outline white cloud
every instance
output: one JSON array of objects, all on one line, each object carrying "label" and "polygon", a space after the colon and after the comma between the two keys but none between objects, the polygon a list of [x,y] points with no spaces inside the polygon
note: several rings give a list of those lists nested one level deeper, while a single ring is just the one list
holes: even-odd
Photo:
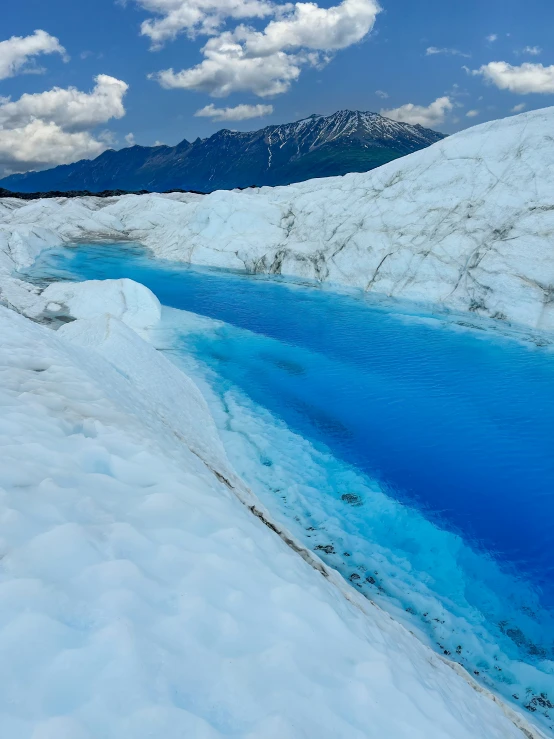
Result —
[{"label": "white cloud", "polygon": [[106,130],[95,136],[91,133],[91,129],[113,118],[121,118],[125,113],[123,98],[128,88],[126,83],[106,75],[98,75],[94,89],[88,94],[74,88],[62,89],[57,87],[43,93],[25,94],[15,101],[0,98],[0,166],[9,171],[24,171],[28,169],[73,162],[81,158],[96,156],[106,149],[113,140]]},{"label": "white cloud", "polygon": [[380,8],[375,0],[344,0],[339,5],[322,9],[314,2],[300,2],[279,7],[278,18],[270,22],[262,32],[240,24],[232,31],[226,31],[208,40],[202,50],[204,58],[197,66],[177,72],[169,69],[150,76],[166,88],[179,88],[204,91],[216,97],[221,97],[237,91],[250,91],[261,97],[284,93],[299,76],[304,65],[321,66],[329,61],[331,53],[360,41],[371,31]]},{"label": "white cloud", "polygon": [[477,70],[467,70],[470,74],[483,76],[485,80],[493,84],[498,88],[519,94],[539,93],[546,94],[554,93],[554,65],[546,67],[539,63],[524,63],[517,67],[503,61],[497,61],[482,66]]},{"label": "white cloud", "polygon": [[197,33],[214,34],[226,18],[242,19],[251,18],[262,18],[273,14],[276,8],[270,0],[137,0],[138,5],[160,17],[145,20],[141,26],[141,33],[151,39],[153,49],[159,49],[166,41],[175,39],[180,33],[187,32],[190,36]]},{"label": "white cloud", "polygon": [[273,106],[259,104],[255,105],[241,104],[234,107],[216,108],[212,103],[195,112],[195,117],[208,117],[217,122],[226,121],[240,121],[269,115],[273,113]]},{"label": "white cloud", "polygon": [[486,41],[490,43],[494,43],[498,39],[498,35],[496,33],[492,33],[486,37]]},{"label": "white cloud", "polygon": [[36,30],[33,35],[22,37],[14,36],[7,40],[0,42],[0,79],[5,79],[23,73],[36,72],[37,68],[32,66],[33,58],[39,55],[57,53],[66,58],[66,53],[64,47],[60,45],[59,40],[42,30]]},{"label": "white cloud", "polygon": [[121,118],[125,113],[123,98],[128,88],[125,82],[106,75],[100,75],[95,78],[96,85],[90,93],[82,92],[73,87],[65,89],[57,87],[42,93],[24,94],[16,101],[5,101],[0,106],[0,127],[13,129],[21,127],[37,119],[54,123],[67,131],[76,131],[90,129],[112,118]]},{"label": "white cloud", "polygon": [[467,110],[466,117],[467,117],[471,118],[476,117],[480,114],[479,110],[473,109],[468,111]]},{"label": "white cloud", "polygon": [[426,56],[439,55],[445,55],[458,56],[466,58],[470,58],[472,54],[465,53],[457,49],[453,48],[440,48],[432,46],[426,49]]},{"label": "white cloud", "polygon": [[224,97],[233,92],[242,92],[249,91],[261,97],[283,93],[287,91],[291,83],[299,77],[301,70],[300,66],[304,59],[281,52],[269,56],[259,57],[249,57],[241,44],[233,42],[229,33],[208,41],[203,50],[206,59],[192,68],[175,73],[172,69],[162,71],[155,77],[162,86],[168,89],[177,88],[206,92],[215,97]]},{"label": "white cloud", "polygon": [[96,139],[88,132],[68,133],[55,124],[37,120],[17,129],[0,131],[0,167],[4,168],[5,173],[18,172],[73,162],[83,158],[93,158],[103,152],[107,147],[105,143]]},{"label": "white cloud", "polygon": [[528,54],[533,56],[537,56],[541,54],[542,52],[542,48],[538,46],[527,46],[522,49],[522,54]]},{"label": "white cloud", "polygon": [[130,133],[126,134],[124,138],[128,146],[134,146],[136,143],[134,135],[131,131]]},{"label": "white cloud", "polygon": [[113,132],[108,129],[105,129],[97,134],[97,139],[109,147],[115,147],[118,142],[117,137]]},{"label": "white cloud", "polygon": [[521,113],[526,108],[526,104],[525,103],[522,103],[515,105],[511,110],[512,113]]},{"label": "white cloud", "polygon": [[389,96],[390,95],[386,92],[381,90],[376,90],[375,93],[377,96],[383,99],[387,99]]},{"label": "white cloud", "polygon": [[289,49],[307,49],[321,51],[333,51],[345,48],[362,40],[372,29],[380,9],[375,0],[344,0],[339,5],[324,9],[312,2],[297,2],[291,12],[286,13],[282,19],[271,21],[263,32],[249,31],[243,35],[248,53],[252,55],[266,55]]},{"label": "white cloud", "polygon": [[394,109],[383,109],[380,111],[383,116],[414,125],[418,124],[427,127],[432,127],[443,123],[447,113],[453,109],[454,105],[449,97],[444,96],[439,98],[428,106],[422,106],[409,103]]}]

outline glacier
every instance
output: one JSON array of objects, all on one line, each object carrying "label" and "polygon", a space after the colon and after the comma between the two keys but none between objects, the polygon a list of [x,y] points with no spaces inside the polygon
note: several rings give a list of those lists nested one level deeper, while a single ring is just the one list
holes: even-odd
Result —
[{"label": "glacier", "polygon": [[13,739],[73,739],[165,736],[280,738],[285,737],[413,737],[506,739],[543,736],[458,669],[435,654],[387,614],[358,593],[275,524],[229,466],[202,396],[189,380],[122,321],[107,315],[77,320],[55,332],[1,307],[0,388],[1,499],[0,534],[0,728]]},{"label": "glacier", "polygon": [[140,242],[157,257],[211,266],[301,277],[474,313],[544,331],[553,329],[551,240],[553,227],[551,126],[554,108],[476,127],[370,173],[309,182],[282,188],[217,193],[207,196],[177,194],[26,201],[0,199],[0,441],[0,728],[13,739],[67,739],[168,737],[320,738],[500,739],[544,737],[542,731],[481,686],[462,669],[434,652],[305,548],[269,514],[231,467],[203,396],[192,381],[145,340],[160,319],[161,305],[148,289],[129,280],[32,285],[20,273],[45,248],[94,240]]},{"label": "glacier", "polygon": [[[30,264],[41,248],[87,240],[133,241],[149,247],[156,256],[194,264],[301,277],[349,286],[380,294],[442,306],[548,331],[554,329],[554,263],[551,244],[554,232],[553,174],[554,152],[551,141],[554,107],[476,126],[370,172],[312,181],[285,187],[217,192],[207,196],[188,194],[125,196],[110,199],[86,198],[25,201],[7,198],[0,201],[0,271]],[[10,292],[20,292],[13,283]]]}]

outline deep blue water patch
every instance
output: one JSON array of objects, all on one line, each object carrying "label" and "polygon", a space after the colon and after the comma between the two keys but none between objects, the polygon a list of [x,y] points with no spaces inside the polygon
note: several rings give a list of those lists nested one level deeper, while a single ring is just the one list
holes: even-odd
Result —
[{"label": "deep blue water patch", "polygon": [[389,497],[418,510],[438,527],[459,533],[471,548],[496,561],[507,576],[529,589],[528,615],[535,623],[533,639],[508,620],[499,627],[521,659],[530,663],[554,659],[554,634],[551,629],[554,609],[554,355],[538,348],[476,332],[446,330],[375,307],[362,296],[339,295],[323,289],[290,285],[278,280],[196,269],[183,265],[152,260],[143,249],[82,245],[78,248],[45,251],[30,272],[35,278],[96,279],[128,277],[148,286],[165,305],[223,321],[252,334],[229,331],[198,333],[193,344],[186,344],[225,381],[236,386],[306,439],[324,446],[337,458],[377,481]]}]

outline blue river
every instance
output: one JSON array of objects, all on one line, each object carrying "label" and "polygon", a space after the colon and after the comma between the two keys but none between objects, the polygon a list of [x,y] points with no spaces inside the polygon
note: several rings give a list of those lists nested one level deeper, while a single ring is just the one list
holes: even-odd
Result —
[{"label": "blue river", "polygon": [[[333,293],[329,289],[154,260],[142,248],[104,244],[45,251],[27,273],[34,279],[100,279],[128,277],[149,287],[165,306],[216,320],[203,322],[184,314],[180,329],[177,311],[167,313],[174,327],[170,356],[205,385],[231,459],[269,508],[289,518],[291,528],[368,596],[394,612],[438,650],[459,661],[484,682],[548,722],[554,696],[554,352],[499,336],[491,331],[465,329],[401,312],[362,295]],[[237,435],[250,438],[249,453]]]}]

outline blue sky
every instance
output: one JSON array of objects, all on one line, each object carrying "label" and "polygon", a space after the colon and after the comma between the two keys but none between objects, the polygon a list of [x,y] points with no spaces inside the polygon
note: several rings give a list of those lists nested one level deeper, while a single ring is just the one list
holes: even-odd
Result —
[{"label": "blue sky", "polygon": [[328,114],[342,108],[389,112],[395,118],[451,132],[523,109],[528,110],[554,104],[554,50],[551,42],[554,13],[552,0],[379,0],[350,0],[289,4],[260,0],[98,0],[92,3],[68,0],[20,0],[4,8],[0,36],[0,166],[5,172],[39,168],[95,155],[108,146],[174,144],[181,140],[207,136],[222,127],[246,130],[301,118],[314,112]]}]

